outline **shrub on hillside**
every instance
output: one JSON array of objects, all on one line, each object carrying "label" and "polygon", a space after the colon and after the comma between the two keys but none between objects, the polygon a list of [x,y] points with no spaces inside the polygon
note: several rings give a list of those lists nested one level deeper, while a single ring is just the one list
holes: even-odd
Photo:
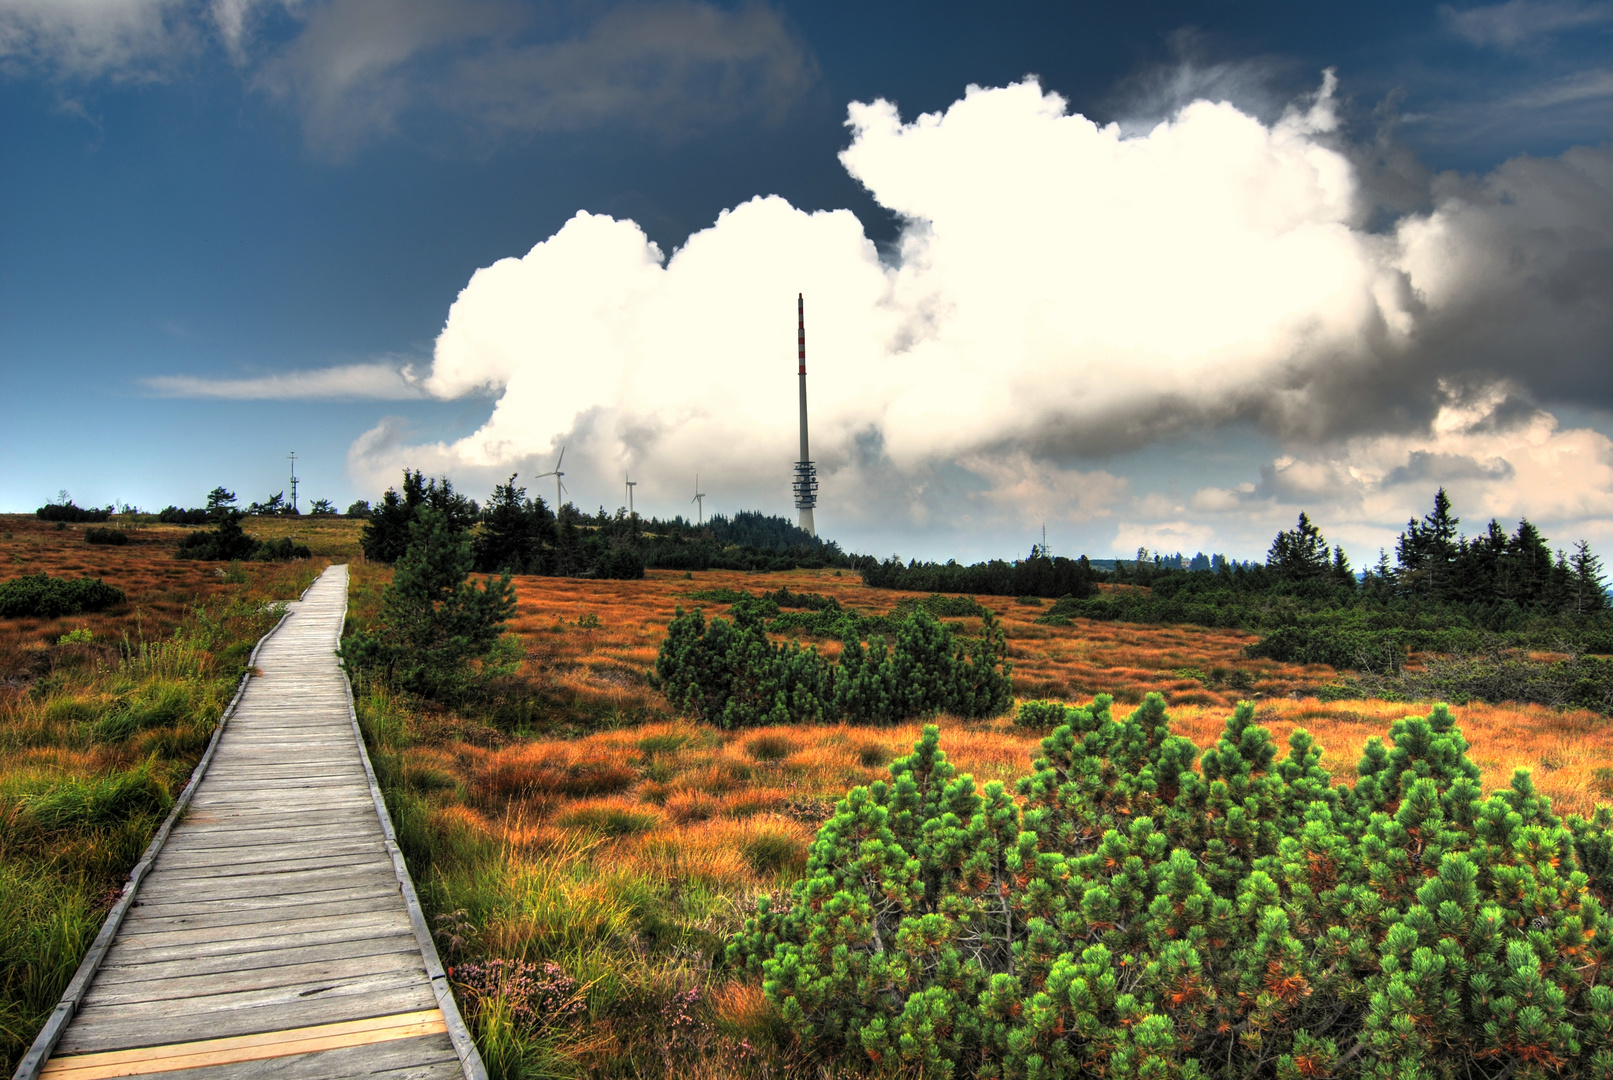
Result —
[{"label": "shrub on hillside", "polygon": [[119,529],[98,527],[86,530],[84,535],[87,543],[98,545],[123,546],[129,544],[129,537],[126,531]]},{"label": "shrub on hillside", "polygon": [[116,508],[110,506],[105,508],[82,508],[77,506],[68,499],[62,502],[48,504],[36,510],[36,516],[41,520],[66,523],[95,523],[107,521]]},{"label": "shrub on hillside", "polygon": [[192,525],[205,525],[211,520],[212,516],[206,508],[183,508],[173,505],[168,505],[158,515],[159,522],[169,524]]},{"label": "shrub on hillside", "polygon": [[240,526],[241,515],[238,511],[230,510],[221,515],[215,529],[192,532],[182,539],[176,551],[177,558],[225,561],[250,559],[256,556],[261,543],[245,533]]},{"label": "shrub on hillside", "polygon": [[97,611],[125,602],[127,598],[123,590],[103,583],[100,579],[82,578],[74,580],[52,577],[42,573],[12,579],[0,584],[0,617],[54,617]]},{"label": "shrub on hillside", "polygon": [[776,645],[768,639],[764,618],[773,601],[748,600],[734,604],[731,621],[717,618],[707,623],[699,608],[685,615],[680,607],[659,652],[654,679],[674,706],[696,717],[732,727],[820,720],[883,723],[945,711],[968,717],[988,717],[1004,712],[1011,702],[1011,669],[1003,633],[988,611],[983,636],[968,643],[954,641],[952,631],[922,606],[896,625],[893,644],[876,635],[865,646],[857,633],[848,633],[838,664],[796,643]]},{"label": "shrub on hillside", "polygon": [[1369,740],[1352,786],[1333,785],[1311,736],[1295,730],[1283,758],[1247,702],[1236,707],[1216,745],[1203,753],[1172,731],[1162,698],[1153,694],[1131,715],[1116,721],[1107,695],[1082,708],[1037,705],[1037,723],[1059,708],[1064,722],[1041,743],[1041,754],[1014,790],[956,775],[930,726],[911,755],[890,765],[891,781],[852,789],[815,838],[804,877],[776,909],[765,898],[727,949],[728,963],[761,977],[764,994],[803,1038],[838,1054],[908,1075],[1054,1079],[1090,1076],[1260,1078],[1613,1077],[1613,991],[1602,977],[1613,964],[1613,925],[1602,911],[1613,883],[1613,810],[1560,820],[1521,770],[1508,789],[1483,797],[1465,740],[1445,706],[1391,725],[1391,744]]},{"label": "shrub on hillside", "polygon": [[307,545],[294,541],[287,536],[272,540],[262,542],[253,557],[261,561],[286,561],[311,558],[311,552]]}]

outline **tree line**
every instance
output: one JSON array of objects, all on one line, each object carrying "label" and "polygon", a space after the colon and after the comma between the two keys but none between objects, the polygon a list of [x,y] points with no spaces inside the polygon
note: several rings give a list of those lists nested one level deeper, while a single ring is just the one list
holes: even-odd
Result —
[{"label": "tree line", "polygon": [[627,513],[625,509],[588,515],[567,502],[556,514],[541,497],[529,495],[516,474],[496,486],[484,505],[456,490],[449,477],[427,478],[420,470],[404,470],[401,488],[389,488],[371,509],[361,540],[366,559],[394,563],[407,547],[409,526],[421,506],[429,506],[469,535],[475,572],[630,579],[642,577],[646,568],[685,570],[729,569],[758,570],[835,567],[857,568],[859,557],[846,555],[836,544],[812,537],[785,519],[747,510],[697,525],[680,516],[667,520]]}]

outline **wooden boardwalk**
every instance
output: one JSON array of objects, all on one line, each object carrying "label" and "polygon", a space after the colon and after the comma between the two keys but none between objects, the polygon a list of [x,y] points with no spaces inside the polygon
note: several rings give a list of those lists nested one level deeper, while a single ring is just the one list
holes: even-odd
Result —
[{"label": "wooden boardwalk", "polygon": [[316,1078],[369,1077],[482,1080],[485,1074],[464,1032],[385,818],[352,718],[350,692],[334,654],[346,609],[347,567],[327,569],[258,652],[257,669],[230,715],[187,811],[157,853],[85,994],[38,1075],[61,1080],[137,1075],[213,1078]]}]

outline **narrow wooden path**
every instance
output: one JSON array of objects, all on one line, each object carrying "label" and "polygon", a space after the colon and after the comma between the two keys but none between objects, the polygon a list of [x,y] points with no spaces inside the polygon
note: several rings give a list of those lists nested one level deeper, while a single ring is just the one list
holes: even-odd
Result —
[{"label": "narrow wooden path", "polygon": [[350,693],[335,656],[346,608],[347,569],[328,568],[258,652],[257,669],[225,726],[187,812],[163,845],[76,1011],[39,1075],[64,1080],[140,1075],[212,1079],[374,1077],[482,1080],[481,1063],[468,1043],[398,853],[353,722]]}]

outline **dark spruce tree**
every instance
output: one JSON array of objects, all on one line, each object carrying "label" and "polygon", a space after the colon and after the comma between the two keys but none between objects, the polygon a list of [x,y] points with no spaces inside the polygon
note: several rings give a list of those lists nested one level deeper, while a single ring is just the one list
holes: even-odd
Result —
[{"label": "dark spruce tree", "polygon": [[481,572],[508,572],[516,574],[544,574],[549,572],[554,538],[554,520],[541,499],[527,498],[525,489],[516,485],[513,473],[507,482],[496,486],[482,514],[482,524],[473,546],[476,571]]},{"label": "dark spruce tree", "polygon": [[[1277,534],[1268,552],[1266,566],[1283,580],[1307,580],[1325,577],[1330,571],[1329,547],[1319,528],[1311,522],[1306,513],[1301,512],[1295,528]],[[1342,561],[1342,549],[1337,555]]]},{"label": "dark spruce tree", "polygon": [[340,651],[344,660],[357,671],[372,672],[406,690],[440,700],[458,700],[474,687],[476,674],[472,663],[491,656],[516,603],[509,575],[487,579],[481,587],[468,579],[474,560],[466,530],[445,513],[423,501],[408,526],[408,543],[396,562],[392,581],[384,592],[378,626],[347,638]]},{"label": "dark spruce tree", "polygon": [[428,505],[442,515],[449,527],[462,533],[471,528],[479,518],[479,509],[474,500],[455,492],[448,478],[426,480],[421,471],[404,469],[402,492],[389,488],[378,505],[373,510],[361,537],[361,546],[366,558],[372,561],[392,563],[402,556],[409,543],[411,525],[419,508]]}]

